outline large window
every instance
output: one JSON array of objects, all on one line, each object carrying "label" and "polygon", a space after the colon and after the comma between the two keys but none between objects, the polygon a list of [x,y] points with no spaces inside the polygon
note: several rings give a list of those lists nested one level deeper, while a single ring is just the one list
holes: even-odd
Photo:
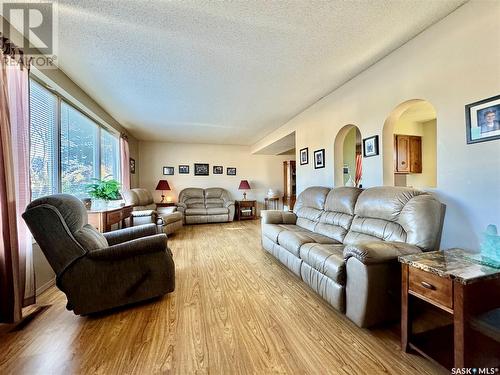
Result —
[{"label": "large window", "polygon": [[57,144],[56,140],[58,100],[56,96],[35,82],[31,80],[30,95],[30,118],[31,116],[30,131],[31,187],[33,199],[58,192],[57,169]]},{"label": "large window", "polygon": [[68,193],[83,197],[87,196],[85,186],[94,178],[112,177],[119,180],[120,170],[118,137],[103,128],[70,104],[35,81],[31,79],[30,100],[31,122],[30,126],[31,146],[30,150],[32,195],[33,199],[58,192]]}]

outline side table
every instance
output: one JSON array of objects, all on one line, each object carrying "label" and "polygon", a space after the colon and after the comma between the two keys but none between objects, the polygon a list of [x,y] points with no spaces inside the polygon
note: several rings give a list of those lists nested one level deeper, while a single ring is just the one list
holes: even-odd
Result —
[{"label": "side table", "polygon": [[157,207],[175,207],[176,205],[176,203],[172,202],[161,202],[159,203],[155,203]]},{"label": "side table", "polygon": [[[466,258],[468,253],[460,249],[449,250],[415,254],[399,257],[402,267],[402,291],[401,342],[402,350],[407,351],[411,349],[449,369],[456,368],[500,368],[500,343],[497,338],[500,327],[500,314],[498,313],[500,305],[500,269],[477,264]],[[417,299],[438,308],[451,323],[417,333],[413,333],[414,305]]]},{"label": "side table", "polygon": [[255,200],[237,200],[235,202],[236,216],[236,220],[249,220],[256,219],[256,213],[257,209],[256,202]]}]

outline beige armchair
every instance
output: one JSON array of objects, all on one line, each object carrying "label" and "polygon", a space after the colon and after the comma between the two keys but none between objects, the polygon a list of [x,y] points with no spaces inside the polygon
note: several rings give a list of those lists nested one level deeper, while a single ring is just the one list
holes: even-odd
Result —
[{"label": "beige armchair", "polygon": [[176,207],[157,207],[150,191],[146,189],[138,188],[136,189],[126,190],[121,193],[127,205],[130,205],[134,208],[132,214],[134,225],[140,225],[154,223],[162,227],[163,233],[170,234],[182,227],[183,223],[183,217],[182,213],[177,211]]}]

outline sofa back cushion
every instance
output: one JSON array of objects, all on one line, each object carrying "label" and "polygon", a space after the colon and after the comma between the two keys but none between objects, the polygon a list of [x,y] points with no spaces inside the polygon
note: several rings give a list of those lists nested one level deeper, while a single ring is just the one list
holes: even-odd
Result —
[{"label": "sofa back cushion", "polygon": [[396,241],[405,242],[419,247],[424,250],[434,250],[438,245],[441,229],[443,210],[442,204],[429,193],[408,188],[398,187],[374,187],[363,191],[359,196],[354,210],[355,216],[348,232],[343,242],[348,245],[366,241],[380,240],[385,241]]},{"label": "sofa back cushion", "polygon": [[208,208],[219,208],[224,207],[225,202],[224,197],[226,192],[224,189],[220,188],[208,188],[206,189],[205,190],[205,207]]},{"label": "sofa back cushion", "polygon": [[356,202],[362,190],[354,187],[339,187],[329,191],[324,204],[324,208],[314,229],[314,231],[334,239],[342,243],[353,221]]},{"label": "sofa back cushion", "polygon": [[205,208],[205,199],[204,190],[200,188],[186,188],[180,192],[179,197],[179,203],[183,203],[189,208]]},{"label": "sofa back cushion", "polygon": [[149,190],[141,188],[137,188],[136,189],[126,190],[122,191],[122,195],[126,203],[126,204],[134,206],[147,206],[155,203],[152,194]]},{"label": "sofa back cushion", "polygon": [[327,196],[331,189],[324,187],[309,187],[302,192],[298,197],[295,204],[293,212],[297,215],[297,225],[309,230],[314,231],[314,230],[323,212],[323,210]]}]

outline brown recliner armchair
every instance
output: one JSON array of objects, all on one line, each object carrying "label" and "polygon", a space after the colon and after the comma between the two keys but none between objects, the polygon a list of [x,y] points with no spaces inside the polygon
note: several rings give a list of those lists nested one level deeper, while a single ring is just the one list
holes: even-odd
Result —
[{"label": "brown recliner armchair", "polygon": [[165,234],[158,234],[155,224],[139,226],[102,234],[87,222],[87,212],[82,202],[73,196],[64,193],[40,198],[29,204],[23,217],[55,273],[57,287],[67,295],[67,310],[73,310],[75,314],[84,315],[160,296],[173,291],[175,286],[175,270],[171,252],[167,246],[167,238]]}]

